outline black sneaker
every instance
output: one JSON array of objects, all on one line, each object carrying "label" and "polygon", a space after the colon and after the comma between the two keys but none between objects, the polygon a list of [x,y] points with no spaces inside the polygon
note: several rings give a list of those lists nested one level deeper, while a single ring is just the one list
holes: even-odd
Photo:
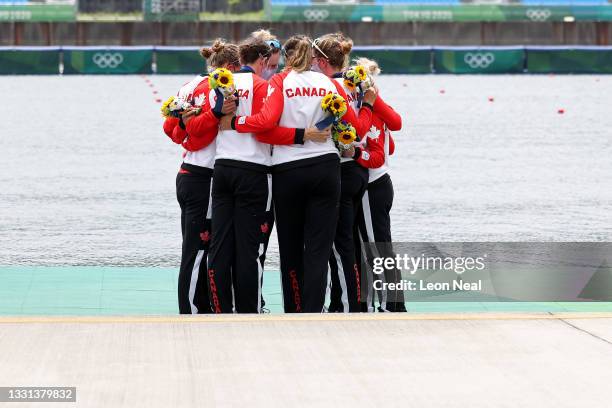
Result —
[{"label": "black sneaker", "polygon": [[388,311],[393,312],[405,313],[407,310],[404,303],[402,302],[391,302],[387,304],[388,306]]},{"label": "black sneaker", "polygon": [[327,307],[327,312],[330,313],[338,313],[342,312],[342,308],[341,305],[332,303],[331,302],[328,308]]}]

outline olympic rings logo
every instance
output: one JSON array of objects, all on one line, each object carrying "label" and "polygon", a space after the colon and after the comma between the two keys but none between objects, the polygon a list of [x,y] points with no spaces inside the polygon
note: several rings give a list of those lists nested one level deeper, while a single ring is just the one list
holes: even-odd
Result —
[{"label": "olympic rings logo", "polygon": [[307,21],[321,21],[326,19],[329,15],[330,14],[328,10],[322,9],[306,9],[308,10],[304,10],[303,14]]},{"label": "olympic rings logo", "polygon": [[546,21],[551,15],[551,11],[548,9],[527,9],[526,12],[526,16],[532,21]]},{"label": "olympic rings logo", "polygon": [[121,53],[114,53],[107,52],[103,53],[97,53],[93,55],[92,60],[98,67],[103,69],[105,68],[109,68],[113,69],[118,67],[122,63],[124,59]]},{"label": "olympic rings logo", "polygon": [[491,53],[469,53],[465,54],[464,58],[464,62],[474,69],[479,68],[485,69],[495,61],[495,56]]}]

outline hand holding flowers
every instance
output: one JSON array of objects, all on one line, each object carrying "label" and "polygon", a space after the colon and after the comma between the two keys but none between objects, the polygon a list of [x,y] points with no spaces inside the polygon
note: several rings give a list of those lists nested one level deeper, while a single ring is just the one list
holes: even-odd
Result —
[{"label": "hand holding flowers", "polygon": [[209,74],[208,80],[210,89],[217,90],[225,97],[234,94],[235,90],[233,77],[232,72],[227,69],[223,68],[218,68]]},{"label": "hand holding flowers", "polygon": [[174,97],[176,96],[171,96],[163,103],[161,109],[161,113],[164,118],[172,117],[177,118],[181,118],[185,112],[192,112],[196,115],[200,113],[200,108],[195,108],[189,103],[180,98]]},{"label": "hand holding flowers", "polygon": [[[225,115],[234,111],[238,103],[237,95],[232,72],[224,68],[217,68],[209,74],[208,80],[210,89],[214,90],[216,97],[216,101],[214,106],[212,109],[217,116]],[[233,110],[230,108],[233,103]]]},{"label": "hand holding flowers", "polygon": [[366,68],[362,65],[358,65],[351,67],[343,73],[344,85],[352,92],[356,92],[358,95],[358,105],[360,108],[362,101],[371,105],[374,103],[376,97],[377,91],[374,85],[373,79],[371,75],[368,75]]},{"label": "hand holding flowers", "polygon": [[347,111],[347,104],[344,98],[340,95],[336,93],[330,93],[325,96],[321,102],[321,108],[328,116],[314,125],[320,130],[322,130],[337,123],[340,119]]},{"label": "hand holding flowers", "polygon": [[332,129],[332,138],[335,144],[339,151],[344,152],[354,148],[354,145],[357,139],[356,131],[354,127],[350,124],[344,121],[340,121],[340,122],[334,125]]}]

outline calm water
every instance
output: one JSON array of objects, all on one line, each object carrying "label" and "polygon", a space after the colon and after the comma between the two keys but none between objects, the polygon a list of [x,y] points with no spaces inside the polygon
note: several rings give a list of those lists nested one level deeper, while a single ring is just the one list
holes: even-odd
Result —
[{"label": "calm water", "polygon": [[[393,211],[393,233],[395,241],[525,240],[612,241],[612,117],[610,113],[612,77],[576,76],[388,76],[379,79],[382,94],[404,117],[404,130],[395,134],[397,152],[391,164],[396,196]],[[181,153],[160,130],[162,121],[151,90],[156,89],[162,99],[172,94],[192,76],[150,77],[156,88],[152,88],[139,76],[111,77],[0,77],[0,93],[4,105],[0,113],[0,265],[66,265],[177,266],[180,247],[179,209],[175,199],[175,177]],[[273,241],[269,267],[278,268],[277,244]]]}]

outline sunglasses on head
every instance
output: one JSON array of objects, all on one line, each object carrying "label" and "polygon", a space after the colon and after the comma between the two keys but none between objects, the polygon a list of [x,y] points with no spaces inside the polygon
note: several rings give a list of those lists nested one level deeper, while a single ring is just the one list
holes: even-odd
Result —
[{"label": "sunglasses on head", "polygon": [[275,39],[271,40],[267,40],[266,43],[269,46],[275,49],[277,49],[281,50],[282,48],[282,47],[279,41]]},{"label": "sunglasses on head", "polygon": [[321,54],[327,59],[329,58],[321,49],[317,44],[319,40],[318,38],[311,42],[313,47]]}]

